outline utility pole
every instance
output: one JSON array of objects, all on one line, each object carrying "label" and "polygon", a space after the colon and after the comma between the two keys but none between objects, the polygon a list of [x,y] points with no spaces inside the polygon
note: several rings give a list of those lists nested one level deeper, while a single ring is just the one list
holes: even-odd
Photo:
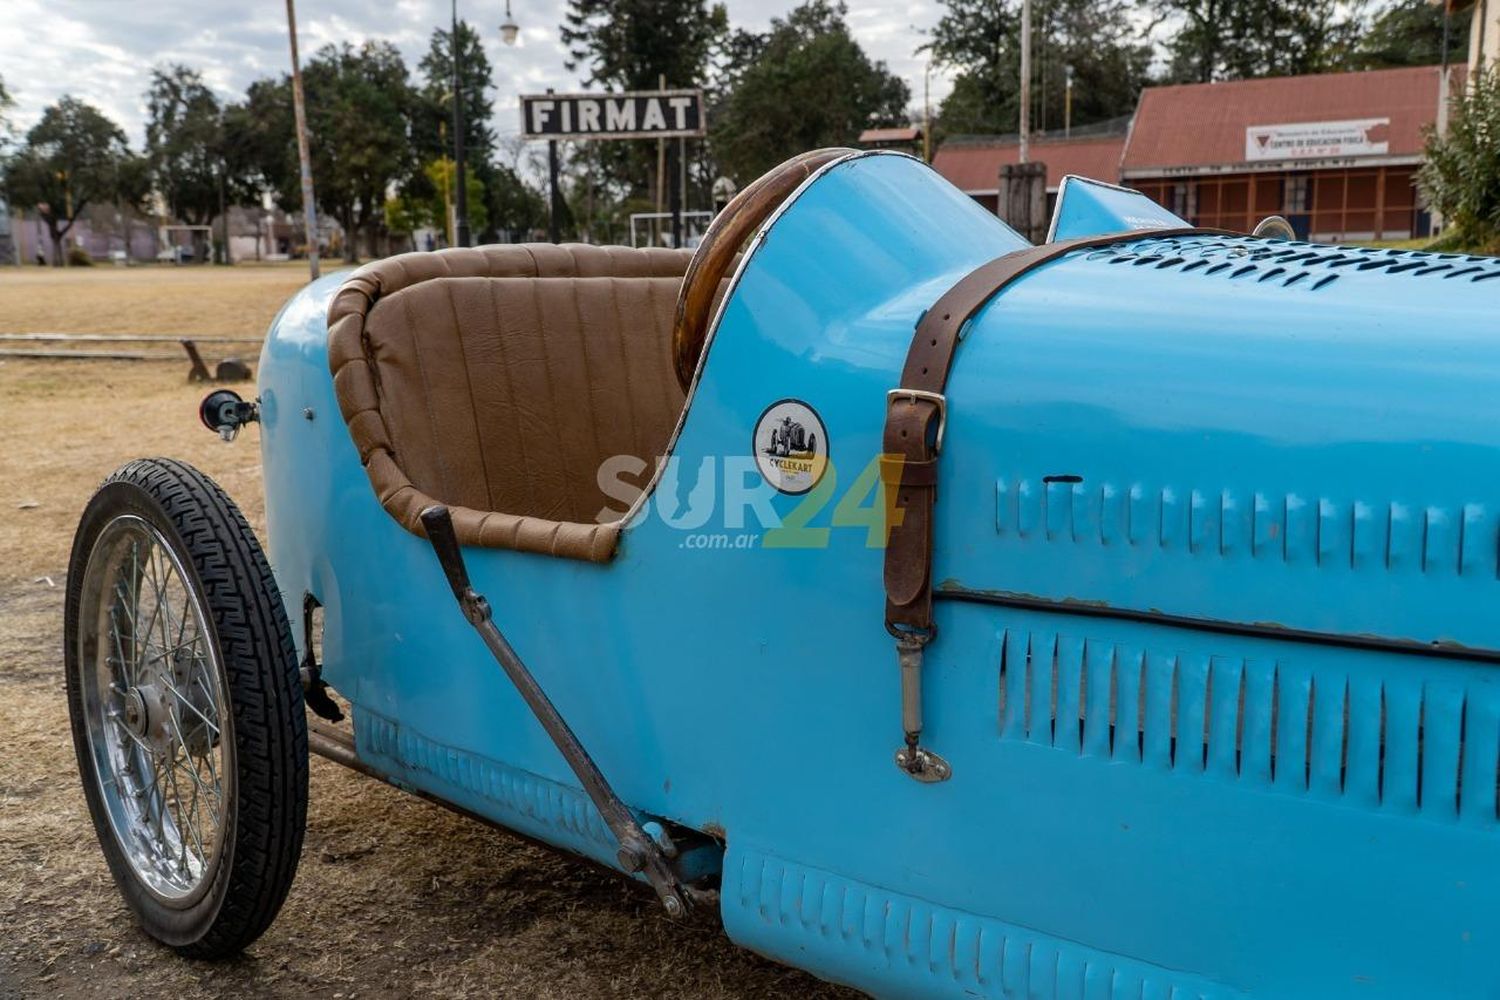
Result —
[{"label": "utility pole", "polygon": [[1020,77],[1019,140],[1019,163],[1028,163],[1029,155],[1030,102],[1031,92],[1031,61],[1030,48],[1031,20],[1031,0],[1023,0],[1022,6],[1020,32]]},{"label": "utility pole", "polygon": [[456,240],[458,246],[467,247],[471,245],[470,227],[467,212],[467,202],[465,148],[461,85],[461,49],[459,39],[459,24],[456,11],[456,0],[451,1],[452,16],[453,110],[452,114],[456,171],[455,197],[456,211]]},{"label": "utility pole", "polygon": [[[1436,133],[1440,139],[1447,135],[1448,125],[1450,76],[1449,57],[1451,23],[1450,4],[1443,0],[1442,48],[1438,90],[1438,106],[1436,116]],[[1440,209],[1434,205],[1430,209],[1429,220],[1430,233],[1438,233],[1443,229],[1445,221]]]},{"label": "utility pole", "polygon": [[298,50],[294,0],[286,0],[292,65],[292,76],[295,118],[300,166],[300,177],[310,273],[310,280],[317,280],[320,275],[320,268],[315,201],[307,133],[302,80]]},{"label": "utility pole", "polygon": [[924,87],[923,136],[923,161],[931,164],[931,146],[932,116],[930,98],[930,78],[932,66],[932,59],[930,53],[924,69]]},{"label": "utility pole", "polygon": [[226,265],[232,264],[229,249],[229,235],[225,188],[226,184],[225,176],[227,168],[221,155],[219,163],[218,180],[218,200],[220,223],[220,239],[222,258],[220,263]]},{"label": "utility pole", "polygon": [[1074,75],[1074,69],[1071,63],[1065,65],[1065,138],[1069,138],[1071,131],[1071,115],[1073,95]]}]

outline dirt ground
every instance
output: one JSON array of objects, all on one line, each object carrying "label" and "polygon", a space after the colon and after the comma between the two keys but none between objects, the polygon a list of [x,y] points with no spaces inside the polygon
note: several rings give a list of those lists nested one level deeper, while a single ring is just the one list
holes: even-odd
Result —
[{"label": "dirt ground", "polygon": [[[623,880],[551,854],[315,757],[306,845],[292,896],[271,930],[236,961],[212,964],[183,960],[139,932],[114,888],[85,811],[68,728],[61,673],[62,588],[72,531],[90,492],[111,470],[133,456],[174,455],[207,470],[238,500],[257,529],[264,530],[256,427],[227,447],[199,426],[195,410],[203,389],[184,383],[186,364],[0,360],[0,710],[0,997],[402,997],[411,995],[540,997],[847,997],[851,994],[738,949],[714,926],[679,927],[658,914],[652,896]],[[293,268],[79,270],[0,271],[0,331],[259,334],[305,273]]]}]

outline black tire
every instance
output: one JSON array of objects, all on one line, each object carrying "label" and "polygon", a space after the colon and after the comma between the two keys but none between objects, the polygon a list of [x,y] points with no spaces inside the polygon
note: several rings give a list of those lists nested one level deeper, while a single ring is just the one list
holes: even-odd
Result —
[{"label": "black tire", "polygon": [[[213,959],[238,953],[267,929],[286,899],[299,861],[304,835],[308,789],[308,751],[304,700],[294,646],[282,600],[264,552],[241,512],[214,480],[188,465],[170,459],[132,461],[108,478],[87,504],[75,537],[69,569],[64,627],[68,703],[81,777],[94,827],[115,881],[146,933],[192,958]],[[84,603],[86,568],[105,528],[122,517],[127,523],[152,525],[183,570],[181,585],[191,587],[204,621],[203,637],[218,652],[218,676],[231,731],[233,784],[226,782],[214,862],[202,870],[196,898],[165,902],[148,887],[126,857],[103,800],[94,748],[89,742],[84,695],[83,664],[89,663],[79,626]]]}]

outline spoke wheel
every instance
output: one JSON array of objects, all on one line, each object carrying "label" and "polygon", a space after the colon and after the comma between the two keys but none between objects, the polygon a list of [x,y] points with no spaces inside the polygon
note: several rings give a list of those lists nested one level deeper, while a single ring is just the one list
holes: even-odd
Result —
[{"label": "spoke wheel", "polygon": [[155,460],[132,463],[110,477],[90,501],[79,526],[70,567],[65,622],[68,700],[85,797],[115,882],[149,934],[198,958],[236,953],[266,929],[286,896],[300,853],[307,797],[307,751],[301,687],[285,612],[263,553],[239,510],[208,477],[181,463]]}]

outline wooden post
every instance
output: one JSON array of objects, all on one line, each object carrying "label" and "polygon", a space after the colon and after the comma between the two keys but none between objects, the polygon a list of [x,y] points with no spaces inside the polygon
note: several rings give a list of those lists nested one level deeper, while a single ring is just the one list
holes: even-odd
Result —
[{"label": "wooden post", "polygon": [[1376,186],[1376,198],[1374,228],[1374,241],[1383,239],[1386,187],[1386,168],[1382,166],[1377,169]]},{"label": "wooden post", "polygon": [[1045,208],[1046,200],[1046,164],[1038,162],[1001,165],[1000,169],[997,210],[1000,217],[1026,239],[1038,244],[1044,241],[1047,227]]},{"label": "wooden post", "polygon": [[1342,173],[1342,185],[1340,215],[1339,234],[1341,239],[1345,238],[1348,231],[1347,215],[1348,204],[1349,172],[1346,168]]}]

